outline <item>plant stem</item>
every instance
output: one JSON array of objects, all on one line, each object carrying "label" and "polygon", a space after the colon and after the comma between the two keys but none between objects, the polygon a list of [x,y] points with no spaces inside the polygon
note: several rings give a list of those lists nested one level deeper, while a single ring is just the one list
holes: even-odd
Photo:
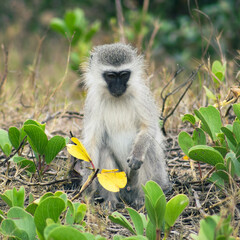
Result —
[{"label": "plant stem", "polygon": [[156,240],[161,240],[161,233],[160,229],[156,229]]}]

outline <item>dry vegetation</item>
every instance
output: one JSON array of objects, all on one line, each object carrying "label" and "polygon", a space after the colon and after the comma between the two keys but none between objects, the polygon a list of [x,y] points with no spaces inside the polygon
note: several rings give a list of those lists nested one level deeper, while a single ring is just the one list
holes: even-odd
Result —
[{"label": "dry vegetation", "polygon": [[[46,133],[50,136],[58,135],[69,136],[70,130],[76,136],[81,136],[83,106],[85,93],[80,86],[80,76],[68,69],[68,59],[69,53],[68,46],[62,42],[55,44],[55,40],[33,38],[28,39],[29,48],[21,48],[12,42],[8,55],[8,61],[4,60],[7,55],[6,49],[2,48],[0,69],[1,77],[0,81],[5,82],[0,90],[0,127],[6,130],[11,126],[20,127],[26,119],[34,119],[40,122],[46,122]],[[206,97],[203,91],[199,86],[201,77],[202,84],[206,84],[208,77],[207,69],[204,65],[175,112],[167,121],[165,128],[167,133],[167,148],[166,153],[170,177],[173,183],[173,189],[167,196],[167,200],[179,193],[184,193],[190,198],[190,204],[177,222],[171,233],[171,239],[189,239],[189,234],[199,232],[199,222],[205,215],[219,213],[223,215],[232,214],[232,225],[234,229],[234,237],[240,233],[240,207],[239,196],[233,189],[239,189],[239,181],[235,182],[236,186],[231,186],[224,190],[220,190],[212,184],[205,181],[200,181],[200,168],[202,176],[206,175],[211,168],[203,163],[199,166],[193,162],[183,160],[183,154],[178,145],[176,138],[181,128],[191,132],[191,126],[182,124],[180,116],[191,111],[195,108],[206,105]],[[24,185],[27,194],[31,192],[36,199],[48,191],[64,190],[70,197],[79,189],[69,180],[68,172],[71,166],[69,157],[65,149],[56,160],[51,163],[51,167],[40,183],[35,176],[30,178],[26,175],[12,163],[3,165],[0,170],[0,192],[3,193],[7,189]],[[107,213],[97,207],[89,206],[89,210],[86,220],[91,231],[110,238],[117,233],[128,236],[128,232],[117,226],[111,224],[107,217]],[[160,97],[162,86],[172,78],[175,69],[153,67],[157,64],[150,63],[150,68],[153,75],[149,80],[156,100],[161,106],[162,102]],[[226,96],[230,86],[232,86],[236,75],[236,63],[228,62],[228,80],[226,86],[221,91],[222,97]],[[176,78],[166,92],[171,91],[187,79],[190,73],[183,73]],[[172,109],[183,90],[168,99],[165,110],[165,116]],[[4,155],[0,152],[0,162],[4,161]],[[2,200],[0,200],[0,209],[5,208]],[[192,70],[200,64],[196,61],[193,65]],[[231,121],[227,117],[224,121]],[[29,60],[22,63],[23,59]]]}]

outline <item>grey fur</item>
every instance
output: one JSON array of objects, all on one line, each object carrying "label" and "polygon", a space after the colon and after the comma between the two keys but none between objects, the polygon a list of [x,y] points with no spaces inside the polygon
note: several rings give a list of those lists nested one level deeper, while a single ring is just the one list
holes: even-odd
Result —
[{"label": "grey fur", "polygon": [[117,67],[131,62],[136,54],[136,52],[130,47],[129,46],[118,43],[119,44],[111,44],[99,46],[95,48],[92,54],[93,57],[97,58],[98,63],[100,64],[113,66]]},{"label": "grey fur", "polygon": [[[110,202],[113,208],[120,199],[131,205],[138,208],[144,203],[144,195],[141,186],[149,180],[153,180],[160,184],[164,191],[168,191],[171,187],[168,177],[164,156],[164,140],[159,127],[158,111],[148,87],[146,86],[144,78],[144,64],[142,56],[136,54],[137,50],[128,45],[118,43],[114,44],[100,46],[94,49],[89,65],[85,73],[85,81],[88,92],[85,104],[84,132],[84,144],[88,151],[96,167],[102,169],[118,169],[127,173],[128,181],[127,186],[118,193],[111,193],[102,188],[95,180],[91,187],[90,191],[93,195],[97,193],[105,199],[106,203]],[[130,70],[131,74],[126,92],[121,97],[115,97],[110,94],[108,90],[107,85],[103,78],[102,74],[106,67],[112,71],[122,71],[126,69]],[[85,169],[83,175],[85,180],[90,172]]]}]

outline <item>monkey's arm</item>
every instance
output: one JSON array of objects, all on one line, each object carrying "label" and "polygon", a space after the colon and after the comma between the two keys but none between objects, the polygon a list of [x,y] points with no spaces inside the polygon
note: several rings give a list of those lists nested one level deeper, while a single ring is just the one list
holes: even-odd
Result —
[{"label": "monkey's arm", "polygon": [[130,155],[127,160],[129,166],[132,170],[136,170],[140,168],[143,162],[147,151],[152,141],[152,139],[148,132],[147,128],[145,126],[138,134],[133,146],[132,151]]}]

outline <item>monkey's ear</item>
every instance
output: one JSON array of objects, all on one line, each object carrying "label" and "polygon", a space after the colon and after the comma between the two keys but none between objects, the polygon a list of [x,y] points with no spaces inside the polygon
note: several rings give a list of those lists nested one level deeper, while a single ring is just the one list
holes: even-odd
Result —
[{"label": "monkey's ear", "polygon": [[89,60],[89,64],[91,65],[93,57],[93,54],[91,54]]}]

